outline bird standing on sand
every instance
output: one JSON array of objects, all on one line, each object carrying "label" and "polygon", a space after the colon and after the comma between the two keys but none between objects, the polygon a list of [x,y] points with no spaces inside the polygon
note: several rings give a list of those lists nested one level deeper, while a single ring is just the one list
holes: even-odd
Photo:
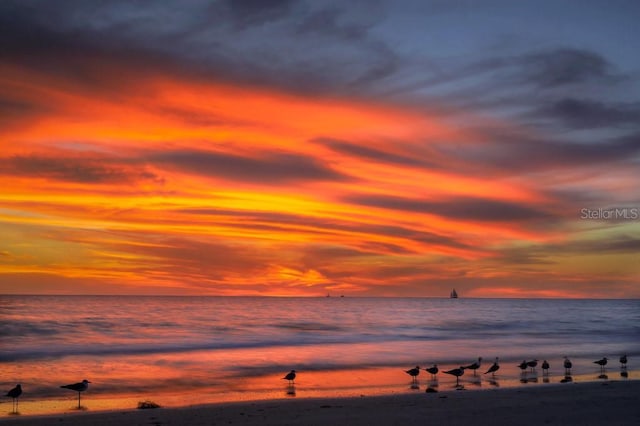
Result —
[{"label": "bird standing on sand", "polygon": [[517,366],[522,370],[522,373],[525,373],[525,371],[528,367],[527,362],[528,361],[524,360]]},{"label": "bird standing on sand", "polygon": [[80,402],[81,396],[81,392],[86,391],[88,388],[88,384],[92,382],[85,379],[81,382],[67,385],[63,385],[59,387],[64,388],[72,390],[78,392],[78,408],[81,408]]},{"label": "bird standing on sand", "polygon": [[465,367],[461,366],[461,367],[447,371],[445,371],[443,372],[447,374],[454,375],[456,378],[456,386],[459,386],[459,377],[461,377],[464,373],[464,371]]},{"label": "bird standing on sand", "polygon": [[499,358],[497,357],[496,356],[495,361],[492,365],[484,374],[492,373],[492,376],[495,376],[495,372],[499,370],[500,367],[498,361]]},{"label": "bird standing on sand", "polygon": [[541,366],[543,371],[543,374],[548,374],[548,369],[549,371],[550,366],[547,360],[543,360],[543,362]]},{"label": "bird standing on sand", "polygon": [[564,359],[565,376],[566,375],[571,375],[572,362],[571,362],[567,356],[565,356]]},{"label": "bird standing on sand", "polygon": [[417,376],[418,376],[420,371],[420,367],[418,366],[416,366],[416,367],[409,370],[404,371],[411,376],[412,376],[412,381],[415,382],[417,381]]},{"label": "bird standing on sand", "polygon": [[626,368],[627,366],[627,356],[626,354],[622,356],[621,356],[619,360],[621,365],[621,368]]},{"label": "bird standing on sand", "polygon": [[432,379],[435,379],[437,374],[439,371],[437,364],[433,364],[433,366],[429,368],[427,368],[424,370],[431,374]]},{"label": "bird standing on sand", "polygon": [[6,396],[12,398],[13,407],[12,405],[13,410],[12,413],[17,413],[18,411],[18,399],[19,397],[22,393],[22,389],[20,384],[17,384],[14,388],[7,392]]},{"label": "bird standing on sand", "polygon": [[289,385],[293,384],[296,377],[296,372],[295,370],[291,370],[291,371],[281,379],[286,380],[287,380]]},{"label": "bird standing on sand", "polygon": [[465,369],[469,369],[473,370],[474,377],[476,374],[476,370],[480,368],[482,360],[482,357],[479,357],[477,362],[475,362],[467,366],[462,367]]},{"label": "bird standing on sand", "polygon": [[531,372],[534,372],[537,365],[538,360],[537,359],[533,359],[533,360],[527,362],[527,366],[531,368]]},{"label": "bird standing on sand", "polygon": [[601,372],[604,372],[605,370],[605,365],[607,364],[608,358],[604,357],[601,359],[593,362],[595,363],[601,366]]}]

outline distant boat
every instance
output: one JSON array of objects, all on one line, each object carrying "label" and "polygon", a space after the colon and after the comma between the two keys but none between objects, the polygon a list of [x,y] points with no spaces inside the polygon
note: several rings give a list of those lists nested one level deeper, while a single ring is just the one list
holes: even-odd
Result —
[{"label": "distant boat", "polygon": [[455,289],[453,289],[450,294],[450,298],[455,299],[453,298],[458,298],[458,295]]}]

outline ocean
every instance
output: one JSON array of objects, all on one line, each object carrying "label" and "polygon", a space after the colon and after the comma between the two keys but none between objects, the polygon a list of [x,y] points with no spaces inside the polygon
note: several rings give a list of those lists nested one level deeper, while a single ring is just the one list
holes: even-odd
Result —
[{"label": "ocean", "polygon": [[[10,296],[0,296],[0,358],[3,392],[21,382],[24,392],[20,410],[41,413],[72,408],[77,395],[59,386],[87,379],[92,382],[82,401],[87,409],[127,408],[149,398],[166,407],[223,401],[330,395],[347,396],[411,391],[410,377],[402,371],[417,365],[428,367],[435,363],[442,369],[465,365],[483,356],[482,374],[498,356],[501,368],[493,381],[474,379],[467,382],[477,387],[523,383],[517,364],[524,359],[549,359],[551,383],[565,378],[561,360],[567,355],[574,363],[574,376],[584,380],[603,378],[593,360],[610,357],[607,379],[620,378],[618,356],[628,354],[629,366],[623,377],[634,379],[640,355],[640,300],[369,298],[336,297],[324,298],[92,296]],[[282,377],[293,368],[299,373],[293,390]],[[438,383],[442,389],[454,384],[455,378],[440,373]],[[428,386],[427,373],[422,373],[423,387]]]}]

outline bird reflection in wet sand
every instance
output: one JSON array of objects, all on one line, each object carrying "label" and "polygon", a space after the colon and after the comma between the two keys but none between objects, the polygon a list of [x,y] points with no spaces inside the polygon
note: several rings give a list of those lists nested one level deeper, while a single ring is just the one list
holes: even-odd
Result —
[{"label": "bird reflection in wet sand", "polygon": [[289,397],[295,397],[296,395],[296,391],[295,384],[294,384],[290,383],[292,384],[287,384],[285,395]]},{"label": "bird reflection in wet sand", "polygon": [[571,383],[573,380],[571,375],[565,375],[563,379],[560,380],[560,383]]},{"label": "bird reflection in wet sand", "polygon": [[18,409],[18,399],[22,393],[22,391],[21,384],[17,384],[14,388],[7,392],[6,396],[12,398],[12,410],[11,414],[19,414]]}]

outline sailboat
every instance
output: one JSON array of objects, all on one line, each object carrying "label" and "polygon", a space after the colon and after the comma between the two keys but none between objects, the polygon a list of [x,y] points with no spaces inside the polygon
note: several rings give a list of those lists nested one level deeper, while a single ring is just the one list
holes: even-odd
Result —
[{"label": "sailboat", "polygon": [[450,298],[454,299],[459,297],[458,296],[458,295],[455,289],[452,289],[451,293],[450,294]]}]

